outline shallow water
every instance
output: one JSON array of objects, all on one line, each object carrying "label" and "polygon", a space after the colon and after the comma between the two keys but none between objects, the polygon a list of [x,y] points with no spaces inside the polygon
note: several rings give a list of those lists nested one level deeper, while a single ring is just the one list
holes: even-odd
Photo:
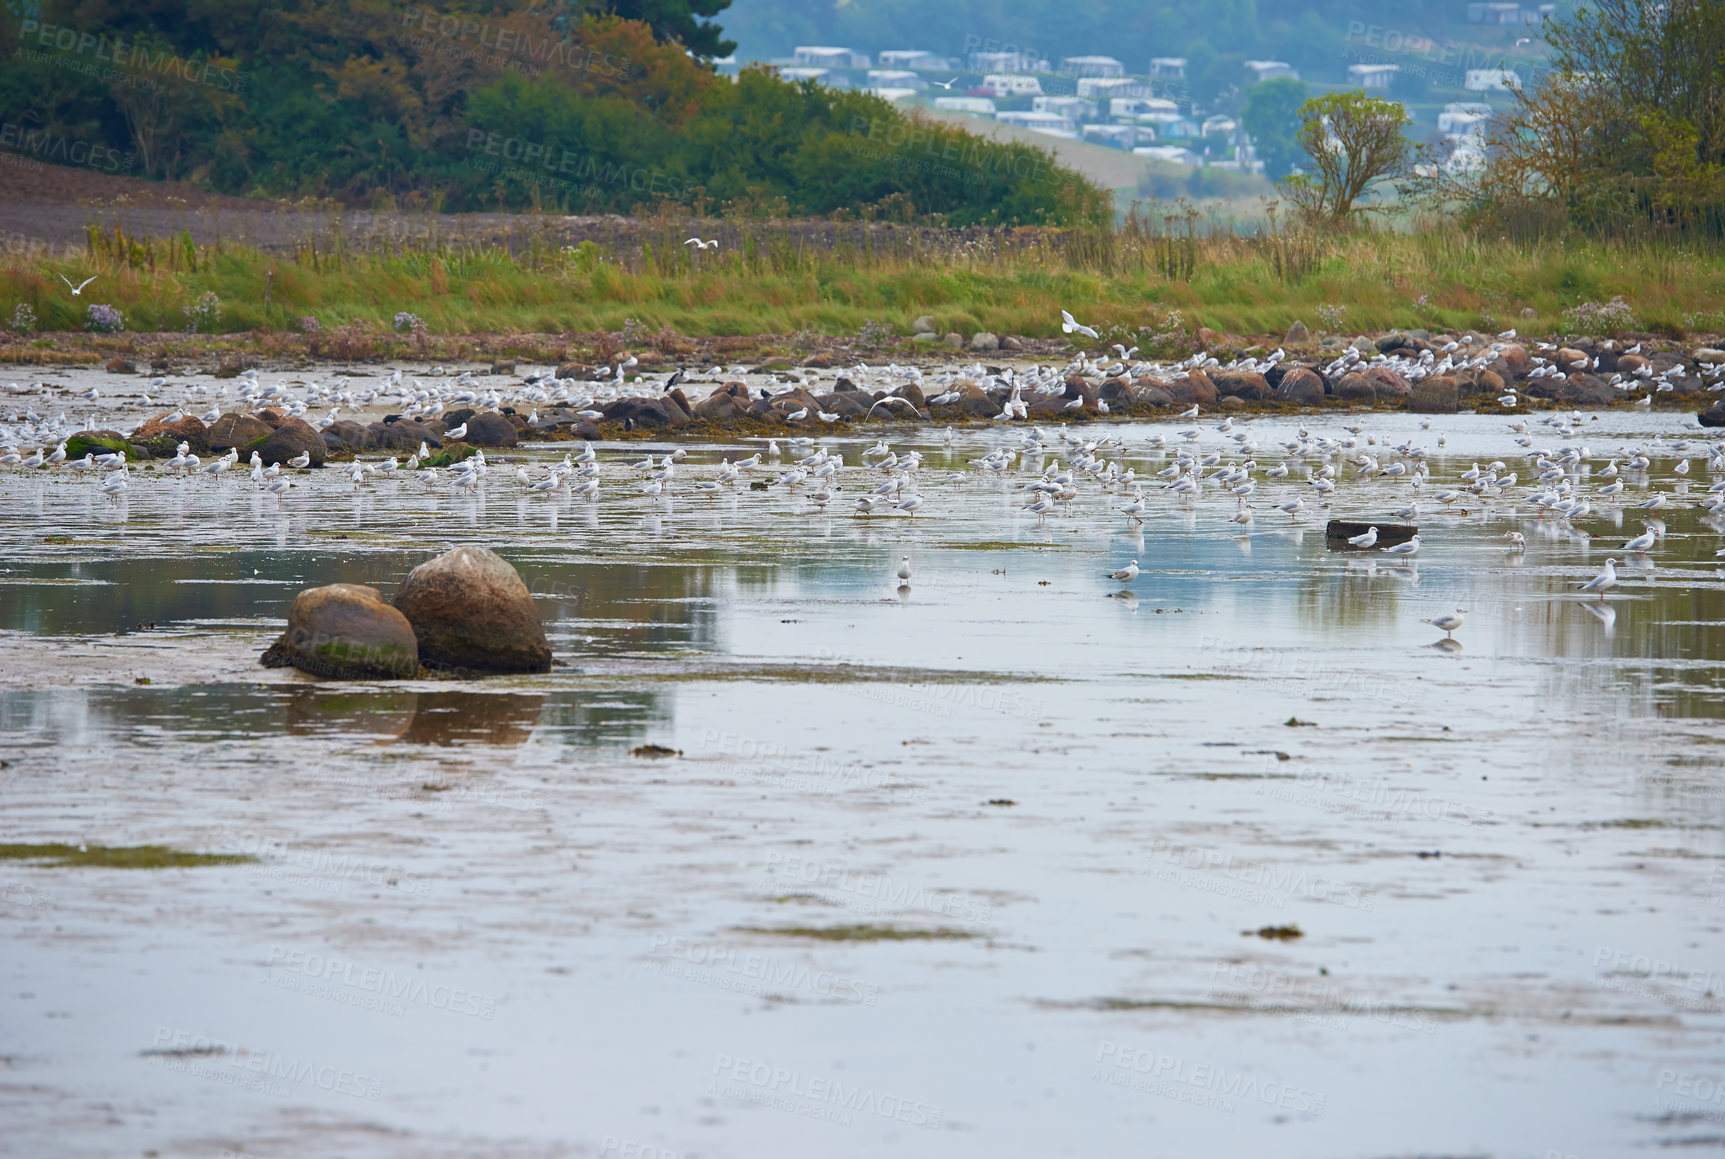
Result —
[{"label": "shallow water", "polygon": [[[1583,1156],[1725,1141],[1723,774],[1725,636],[1721,525],[1695,506],[1712,481],[1700,443],[1646,561],[1624,561],[1644,513],[1603,508],[1572,530],[1505,504],[1437,512],[1429,497],[1477,459],[1533,473],[1500,418],[1356,415],[1382,444],[1410,437],[1432,450],[1419,556],[1406,563],[1325,548],[1323,518],[1381,518],[1407,501],[1407,486],[1352,481],[1294,523],[1272,506],[1309,487],[1259,478],[1254,524],[1238,535],[1231,499],[1153,500],[1144,528],[1133,527],[1094,486],[1043,524],[1019,511],[1023,470],[987,478],[966,463],[1022,431],[896,432],[894,448],[925,450],[919,515],[850,516],[859,470],[824,515],[777,488],[706,499],[688,488],[735,448],[690,443],[677,497],[658,506],[632,493],[628,449],[600,444],[607,486],[598,504],[521,494],[513,466],[561,458],[565,443],[497,455],[483,496],[311,471],[279,502],[245,482],[139,477],[121,502],[61,475],[1,475],[0,838],[253,853],[253,865],[145,872],[1,863],[8,1133],[19,1154],[655,1155],[1134,1154],[1436,1155]],[[537,596],[559,664],[547,677],[338,686],[255,665],[297,589],[340,580],[392,588],[413,565],[455,543],[484,543],[514,561]],[[1655,463],[1621,498],[1673,490],[1677,417],[1609,412],[1583,423],[1596,471],[1619,444],[1647,448]],[[1141,476],[1168,463],[1136,424],[1083,427],[1120,434]],[[1574,590],[1615,555],[1623,582],[1602,601]],[[1454,645],[1419,620],[1459,606],[1471,612]],[[1251,421],[1266,466],[1294,420]],[[1134,557],[1145,571],[1126,593],[1102,574]],[[828,439],[852,463],[873,438]],[[906,592],[891,574],[903,554],[916,571]],[[1291,941],[1251,933],[1293,924]]]}]

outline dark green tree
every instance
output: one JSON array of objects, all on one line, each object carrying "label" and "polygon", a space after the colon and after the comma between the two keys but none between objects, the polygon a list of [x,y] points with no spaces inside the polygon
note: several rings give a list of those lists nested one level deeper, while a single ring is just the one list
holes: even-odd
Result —
[{"label": "dark green tree", "polygon": [[699,18],[716,16],[730,5],[731,0],[597,0],[590,9],[646,23],[660,40],[676,40],[700,59],[729,57],[736,49],[736,41],[720,39],[723,29],[711,20]]},{"label": "dark green tree", "polygon": [[1272,180],[1279,180],[1293,170],[1303,156],[1298,138],[1302,123],[1300,109],[1307,96],[1306,85],[1296,78],[1282,77],[1250,86],[1247,90],[1241,116],[1241,125],[1251,137],[1258,155],[1265,162],[1265,174]]}]

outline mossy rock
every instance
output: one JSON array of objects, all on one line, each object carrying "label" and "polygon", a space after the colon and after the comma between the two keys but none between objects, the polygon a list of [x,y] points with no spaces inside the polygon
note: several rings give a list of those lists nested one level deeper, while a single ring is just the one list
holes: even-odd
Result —
[{"label": "mossy rock", "polygon": [[128,460],[142,458],[137,450],[115,432],[103,432],[83,431],[73,435],[66,441],[67,459],[81,459],[89,452],[99,456],[105,453],[117,453],[125,455]]},{"label": "mossy rock", "polygon": [[421,467],[438,468],[447,468],[470,458],[479,450],[474,445],[459,442],[454,442],[445,445],[441,453],[421,463]]}]

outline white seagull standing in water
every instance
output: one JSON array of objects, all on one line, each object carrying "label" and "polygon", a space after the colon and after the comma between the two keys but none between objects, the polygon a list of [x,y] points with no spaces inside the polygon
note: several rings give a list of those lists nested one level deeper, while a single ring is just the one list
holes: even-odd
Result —
[{"label": "white seagull standing in water", "polygon": [[1124,584],[1130,584],[1141,572],[1135,559],[1134,559],[1124,568],[1108,573],[1108,577]]},{"label": "white seagull standing in water", "polygon": [[1453,632],[1461,628],[1465,619],[1466,610],[1458,608],[1452,613],[1447,613],[1420,621],[1431,625],[1446,633],[1446,638],[1453,638]]},{"label": "white seagull standing in water", "polygon": [[910,561],[908,556],[901,557],[901,562],[895,573],[897,577],[903,585],[908,586],[912,572]]},{"label": "white seagull standing in water", "polygon": [[1579,586],[1581,591],[1598,591],[1603,601],[1605,591],[1616,584],[1615,558],[1608,558],[1602,571],[1596,577]]}]

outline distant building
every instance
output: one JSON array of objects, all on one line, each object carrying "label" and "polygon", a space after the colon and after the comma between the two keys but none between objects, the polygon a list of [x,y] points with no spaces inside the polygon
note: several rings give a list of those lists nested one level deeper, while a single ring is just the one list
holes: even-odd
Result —
[{"label": "distant building", "polygon": [[1149,76],[1153,79],[1169,80],[1176,79],[1185,79],[1186,58],[1174,57],[1158,57],[1150,60]]},{"label": "distant building", "polygon": [[868,84],[871,89],[891,88],[915,90],[928,87],[926,81],[915,72],[901,69],[870,69],[867,74]]},{"label": "distant building", "polygon": [[1400,71],[1400,66],[1391,64],[1355,64],[1348,67],[1349,80],[1365,90],[1387,90],[1393,77]]},{"label": "distant building", "polygon": [[1143,97],[1116,97],[1109,100],[1110,117],[1116,119],[1128,118],[1139,119],[1161,116],[1178,117],[1178,107],[1174,101],[1165,98]]},{"label": "distant building", "polygon": [[911,100],[919,95],[922,90],[917,88],[882,86],[872,86],[867,90],[870,94],[893,103]]},{"label": "distant building", "polygon": [[1103,145],[1124,150],[1132,150],[1138,143],[1155,140],[1154,131],[1150,128],[1131,125],[1111,124],[1089,124],[1082,127],[1081,134],[1084,140]]},{"label": "distant building", "polygon": [[1049,71],[1048,61],[1031,53],[1011,51],[1007,52],[982,52],[972,53],[969,58],[969,70],[973,72],[1011,74]]},{"label": "distant building", "polygon": [[1072,137],[1076,135],[1076,126],[1072,119],[1052,113],[1036,112],[1008,112],[996,113],[996,119],[998,123],[1041,132]]},{"label": "distant building", "polygon": [[1467,4],[1466,15],[1467,22],[1473,24],[1510,25],[1523,23],[1523,10],[1521,4],[1510,2],[1473,2]]},{"label": "distant building", "polygon": [[952,63],[948,58],[923,50],[886,50],[877,54],[876,60],[882,68],[915,70],[947,70],[953,67]]},{"label": "distant building", "polygon": [[1039,79],[1032,76],[1000,74],[985,75],[983,82],[978,91],[988,96],[1003,97],[1029,95],[1034,96],[1043,94]]},{"label": "distant building", "polygon": [[948,97],[935,98],[934,105],[936,110],[972,114],[982,114],[993,116],[997,110],[994,101],[980,97]]},{"label": "distant building", "polygon": [[1197,167],[1203,162],[1197,153],[1184,147],[1163,145],[1135,147],[1132,151],[1135,155],[1186,166]]},{"label": "distant building", "polygon": [[831,87],[849,87],[848,78],[834,73],[830,69],[813,67],[793,67],[780,67],[779,74],[782,79],[794,82],[808,80]]},{"label": "distant building", "polygon": [[1032,102],[1033,111],[1052,113],[1069,118],[1075,122],[1091,121],[1097,119],[1099,108],[1096,102],[1073,96],[1037,96]]},{"label": "distant building", "polygon": [[1448,136],[1459,135],[1489,119],[1492,114],[1492,107],[1486,102],[1449,102],[1439,115],[1437,121],[1439,133]]},{"label": "distant building", "polygon": [[1284,77],[1298,79],[1299,74],[1292,66],[1285,62],[1266,60],[1246,60],[1244,64],[1245,69],[1252,74],[1253,84]]},{"label": "distant building", "polygon": [[1514,70],[1500,69],[1468,69],[1465,74],[1464,89],[1471,91],[1506,91],[1520,87],[1520,77]]},{"label": "distant building", "polygon": [[1063,58],[1060,64],[1059,72],[1078,77],[1120,77],[1126,75],[1122,62],[1112,57],[1092,55]]},{"label": "distant building", "polygon": [[1084,77],[1077,80],[1076,89],[1078,96],[1101,100],[1119,97],[1151,97],[1152,91],[1149,82],[1141,79],[1124,77]]},{"label": "distant building", "polygon": [[794,49],[793,59],[795,67],[810,68],[868,68],[871,62],[866,54],[856,53],[846,47],[799,46]]},{"label": "distant building", "polygon": [[1225,115],[1214,115],[1205,119],[1201,126],[1201,135],[1206,137],[1214,135],[1221,135],[1227,137],[1231,144],[1238,129],[1238,124],[1236,120]]}]

